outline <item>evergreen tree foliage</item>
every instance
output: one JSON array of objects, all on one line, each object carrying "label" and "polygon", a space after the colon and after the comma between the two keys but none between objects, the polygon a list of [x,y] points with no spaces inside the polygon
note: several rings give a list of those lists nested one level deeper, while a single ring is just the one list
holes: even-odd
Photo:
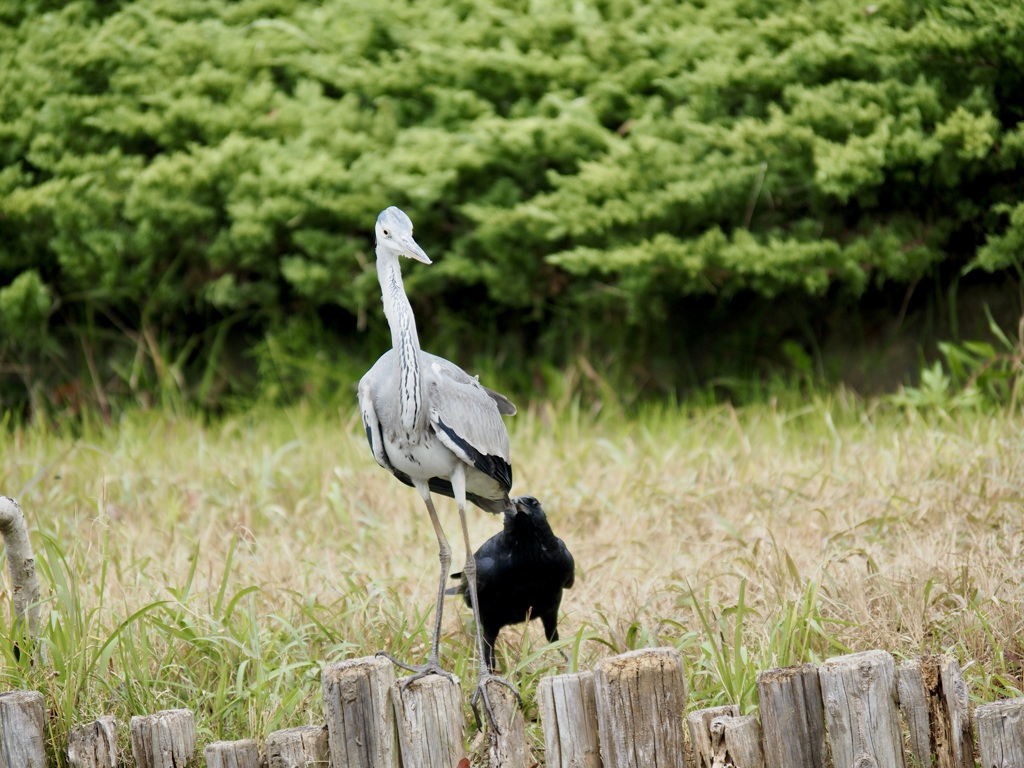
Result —
[{"label": "evergreen tree foliage", "polygon": [[380,332],[371,229],[377,212],[393,203],[406,209],[436,266],[411,272],[407,283],[419,310],[468,336],[549,321],[556,312],[579,312],[591,325],[654,324],[686,296],[858,295],[869,286],[912,283],[940,268],[999,270],[1021,263],[1024,234],[1024,8],[997,0],[885,0],[873,5],[785,0],[527,0],[325,1],[13,0],[0,8],[0,287],[0,370],[16,370],[27,380],[66,367],[74,349],[96,356],[98,386],[132,380],[133,357],[177,360],[194,386],[226,362],[214,358],[227,336],[327,322],[342,336],[353,336],[358,317]]}]

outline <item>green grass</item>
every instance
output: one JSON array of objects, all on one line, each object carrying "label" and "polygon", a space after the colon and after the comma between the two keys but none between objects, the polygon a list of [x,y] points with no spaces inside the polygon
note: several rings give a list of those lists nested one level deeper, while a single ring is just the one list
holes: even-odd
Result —
[{"label": "green grass", "polygon": [[[755,709],[757,671],[877,647],[903,656],[946,651],[961,660],[975,702],[1021,694],[1024,523],[1020,513],[1024,480],[1024,418],[963,407],[951,412],[858,401],[841,392],[788,405],[647,407],[627,417],[614,401],[592,410],[572,399],[527,405],[510,421],[517,491],[538,496],[577,559],[577,583],[564,599],[560,645],[571,661],[546,646],[538,626],[505,629],[498,655],[533,716],[535,682],[546,674],[592,667],[600,658],[632,648],[672,644],[683,653],[692,709],[732,702]],[[214,420],[131,410],[110,426],[88,419],[60,427],[7,427],[0,466],[0,492],[18,497],[30,522],[45,598],[40,636],[46,659],[16,658],[11,643],[0,642],[3,687],[40,689],[47,700],[51,746],[58,761],[70,726],[109,712],[126,724],[130,716],[183,705],[195,710],[201,742],[261,735],[278,728],[323,721],[318,675],[324,664],[385,649],[412,662],[426,658],[437,573],[437,545],[420,499],[373,463],[354,408],[328,411],[306,404],[287,409],[262,409]],[[461,601],[451,600],[446,611],[441,661],[467,681],[473,677],[471,623]],[[475,510],[470,514],[472,539],[477,545],[497,530],[499,521]],[[11,635],[10,587],[4,566],[0,637]],[[460,540],[454,505],[443,499],[438,508],[452,542]]]}]

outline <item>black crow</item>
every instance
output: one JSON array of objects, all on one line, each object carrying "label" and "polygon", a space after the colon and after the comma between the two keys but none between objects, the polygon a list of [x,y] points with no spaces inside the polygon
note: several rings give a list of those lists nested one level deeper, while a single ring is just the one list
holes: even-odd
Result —
[{"label": "black crow", "polygon": [[[502,627],[540,617],[548,642],[558,640],[557,616],[564,590],[574,585],[574,560],[563,541],[554,535],[539,501],[530,495],[512,498],[514,510],[505,511],[503,530],[486,541],[476,552],[478,600],[488,669],[496,670],[494,643]],[[452,578],[462,579],[460,586],[447,589],[447,594],[461,594],[469,606],[468,584],[462,573],[455,573]]]}]

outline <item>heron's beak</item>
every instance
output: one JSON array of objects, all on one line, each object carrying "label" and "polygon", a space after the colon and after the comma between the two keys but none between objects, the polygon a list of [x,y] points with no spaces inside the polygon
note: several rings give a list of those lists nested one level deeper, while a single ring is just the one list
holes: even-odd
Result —
[{"label": "heron's beak", "polygon": [[397,244],[401,250],[402,254],[409,258],[416,260],[428,265],[432,264],[432,262],[423,249],[414,240],[411,236],[402,240]]}]

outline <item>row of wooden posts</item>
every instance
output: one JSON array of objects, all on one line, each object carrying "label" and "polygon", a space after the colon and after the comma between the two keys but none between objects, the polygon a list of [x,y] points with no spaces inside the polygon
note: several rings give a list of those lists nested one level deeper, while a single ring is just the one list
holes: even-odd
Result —
[{"label": "row of wooden posts", "polygon": [[[949,656],[925,656],[897,663],[888,652],[877,650],[833,658],[821,664],[771,669],[757,676],[761,715],[743,715],[732,705],[685,714],[687,694],[681,656],[672,648],[632,651],[600,662],[593,671],[547,677],[539,683],[537,697],[548,768],[975,768],[978,754],[982,768],[1024,768],[1024,698],[1003,700],[970,709],[967,687],[957,662]],[[266,735],[262,747],[253,739],[212,743],[203,750],[207,768],[458,768],[468,766],[463,701],[459,682],[433,675],[402,689],[389,660],[367,656],[325,666],[322,681],[326,725],[286,729]],[[192,710],[176,709],[130,719],[131,754],[136,768],[184,768],[195,764],[196,736]],[[44,697],[38,692],[16,691],[0,695],[0,768],[42,768],[46,767]],[[506,687],[490,682],[489,693],[499,730],[487,734],[482,761],[492,768],[529,768],[538,765],[527,744],[522,712]],[[116,720],[105,717],[72,729],[66,751],[69,768],[114,768],[125,765],[118,746]]]}]

